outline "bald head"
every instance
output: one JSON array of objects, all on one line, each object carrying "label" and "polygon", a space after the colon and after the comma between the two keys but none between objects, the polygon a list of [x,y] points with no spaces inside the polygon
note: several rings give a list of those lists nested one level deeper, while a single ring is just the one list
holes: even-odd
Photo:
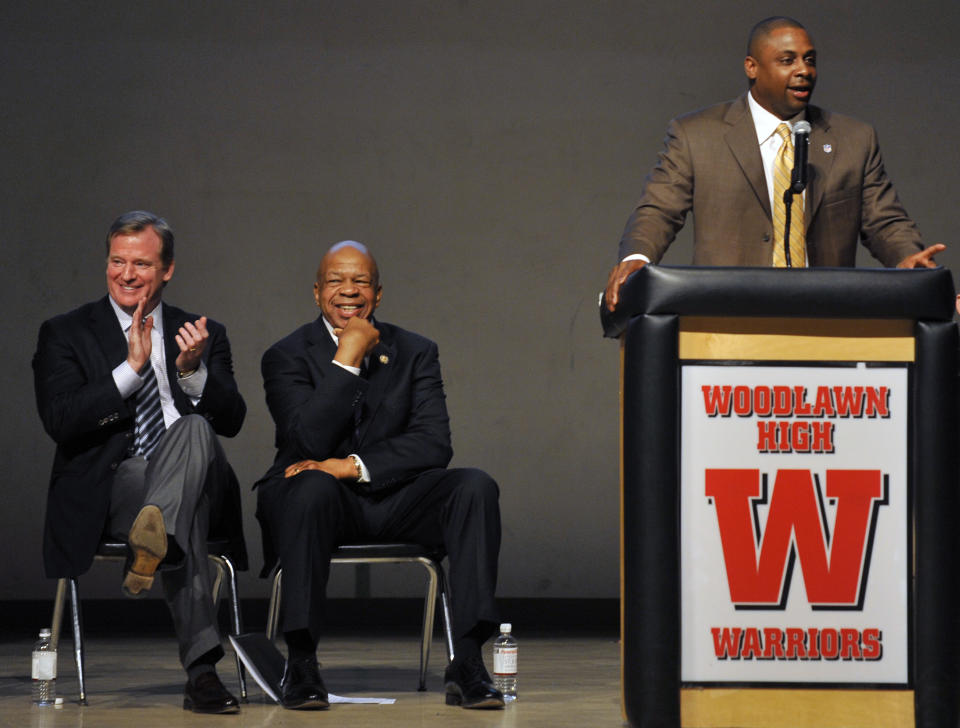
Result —
[{"label": "bald head", "polygon": [[316,274],[318,281],[322,280],[324,272],[324,268],[332,256],[345,249],[352,249],[357,252],[366,257],[369,261],[373,278],[374,287],[379,289],[379,270],[375,258],[366,246],[358,241],[349,240],[345,240],[334,244],[328,249],[321,261]]}]

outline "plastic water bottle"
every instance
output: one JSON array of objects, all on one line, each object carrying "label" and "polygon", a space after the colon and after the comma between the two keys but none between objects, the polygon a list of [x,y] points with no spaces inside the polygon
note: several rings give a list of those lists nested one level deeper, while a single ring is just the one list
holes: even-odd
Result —
[{"label": "plastic water bottle", "polygon": [[517,700],[518,646],[517,640],[511,635],[512,627],[511,623],[502,623],[500,627],[500,634],[493,643],[493,679],[494,685],[504,696],[506,702]]},{"label": "plastic water bottle", "polygon": [[42,706],[55,705],[56,701],[56,688],[57,654],[51,643],[51,628],[44,628],[39,632],[39,640],[35,643],[32,654],[32,699],[34,704]]}]

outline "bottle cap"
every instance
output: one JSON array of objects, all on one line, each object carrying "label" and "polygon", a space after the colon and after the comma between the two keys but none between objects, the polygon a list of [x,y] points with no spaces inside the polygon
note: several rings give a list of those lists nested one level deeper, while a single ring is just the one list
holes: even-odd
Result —
[{"label": "bottle cap", "polygon": [[39,635],[42,638],[51,636],[51,628],[49,627],[45,627],[40,630]]},{"label": "bottle cap", "polygon": [[501,623],[499,628],[502,633],[510,633],[512,629],[512,624],[510,623]]}]

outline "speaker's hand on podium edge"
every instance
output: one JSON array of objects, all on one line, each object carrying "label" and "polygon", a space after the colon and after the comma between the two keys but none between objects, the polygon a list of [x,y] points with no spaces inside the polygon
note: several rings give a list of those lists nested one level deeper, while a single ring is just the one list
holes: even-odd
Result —
[{"label": "speaker's hand on podium edge", "polygon": [[946,245],[937,242],[921,251],[909,256],[898,263],[897,268],[935,268],[937,265],[933,258],[937,254],[946,250]]},{"label": "speaker's hand on podium edge", "polygon": [[609,311],[614,311],[619,301],[619,290],[623,284],[631,274],[639,270],[647,264],[647,261],[640,259],[625,260],[621,262],[612,269],[608,279],[604,294],[606,305]]}]

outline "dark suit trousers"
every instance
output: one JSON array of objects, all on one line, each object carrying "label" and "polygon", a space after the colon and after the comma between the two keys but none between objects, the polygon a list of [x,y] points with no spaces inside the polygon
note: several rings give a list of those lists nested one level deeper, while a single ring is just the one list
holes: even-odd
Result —
[{"label": "dark suit trousers", "polygon": [[309,470],[291,478],[260,485],[258,516],[265,521],[284,572],[281,589],[281,628],[286,632],[307,628],[315,641],[320,636],[331,551],[341,543],[372,541],[406,541],[447,550],[454,638],[462,637],[479,622],[497,622],[495,592],[501,531],[497,485],[485,472],[474,469],[435,469],[424,472],[403,488],[380,499],[358,495],[350,486],[321,471]]},{"label": "dark suit trousers", "polygon": [[164,595],[172,616],[179,643],[180,660],[185,667],[205,653],[221,646],[212,594],[213,583],[207,553],[207,538],[211,516],[219,512],[223,494],[229,480],[227,459],[213,429],[201,415],[189,415],[180,418],[167,430],[148,462],[141,457],[127,458],[119,467],[112,487],[109,533],[125,540],[138,511],[145,505],[157,505],[162,512],[168,537],[168,556],[172,555],[170,537],[183,553],[183,558],[173,564],[162,563],[160,573]]}]

